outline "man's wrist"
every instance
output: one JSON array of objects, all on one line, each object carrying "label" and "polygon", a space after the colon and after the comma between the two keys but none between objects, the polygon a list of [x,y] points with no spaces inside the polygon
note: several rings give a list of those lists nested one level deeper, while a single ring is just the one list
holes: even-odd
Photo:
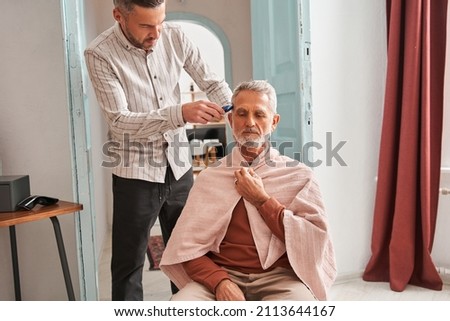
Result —
[{"label": "man's wrist", "polygon": [[269,195],[266,195],[262,196],[263,197],[257,199],[256,201],[255,199],[254,206],[257,208],[259,208],[265,204],[263,203],[266,203],[271,197]]},{"label": "man's wrist", "polygon": [[224,285],[227,281],[232,282],[229,278],[225,278],[221,280],[217,283],[217,284],[214,289],[214,294],[216,293],[219,287]]}]

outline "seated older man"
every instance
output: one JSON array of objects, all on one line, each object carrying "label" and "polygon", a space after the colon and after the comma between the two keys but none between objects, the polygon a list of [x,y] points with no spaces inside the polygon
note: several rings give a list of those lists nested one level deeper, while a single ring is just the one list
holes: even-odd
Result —
[{"label": "seated older man", "polygon": [[268,139],[278,124],[280,117],[276,112],[276,94],[274,88],[265,81],[251,81],[242,83],[235,89],[232,99],[233,108],[228,117],[236,143],[231,153],[201,173],[197,178],[162,258],[161,268],[180,290],[171,300],[325,300],[329,289],[336,276],[335,259],[320,191],[310,168],[288,157],[280,155],[278,151],[272,148]]}]

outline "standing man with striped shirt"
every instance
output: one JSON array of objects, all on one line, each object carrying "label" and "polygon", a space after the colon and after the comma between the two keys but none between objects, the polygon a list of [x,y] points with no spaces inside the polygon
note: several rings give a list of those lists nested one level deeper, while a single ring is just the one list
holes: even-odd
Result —
[{"label": "standing man with striped shirt", "polygon": [[[112,161],[108,164],[113,170],[113,220],[111,269],[112,273],[112,300],[143,300],[142,275],[149,233],[151,228],[159,216],[164,241],[166,243],[184,205],[193,181],[189,146],[184,126],[186,122],[205,123],[223,117],[224,112],[220,106],[231,101],[231,91],[228,84],[211,72],[195,45],[189,41],[179,26],[165,22],[165,0],[114,0],[113,16],[116,21],[115,25],[98,36],[85,51],[86,64],[99,103],[109,127],[109,141],[104,148]],[[181,104],[179,81],[183,68],[211,101],[204,100]],[[172,292],[177,292],[173,286]]]}]

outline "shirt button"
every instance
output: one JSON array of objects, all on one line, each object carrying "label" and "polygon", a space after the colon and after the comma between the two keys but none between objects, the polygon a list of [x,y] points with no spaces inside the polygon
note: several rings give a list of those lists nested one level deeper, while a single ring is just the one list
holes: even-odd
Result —
[{"label": "shirt button", "polygon": [[161,102],[163,99],[162,97],[159,98]]},{"label": "shirt button", "polygon": [[157,79],[157,76],[152,77],[155,79]]}]

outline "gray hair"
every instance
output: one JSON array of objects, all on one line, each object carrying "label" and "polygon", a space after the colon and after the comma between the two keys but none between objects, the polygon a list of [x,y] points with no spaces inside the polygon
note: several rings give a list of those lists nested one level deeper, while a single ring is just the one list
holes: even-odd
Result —
[{"label": "gray hair", "polygon": [[154,8],[158,7],[163,4],[166,0],[113,0],[114,6],[123,9],[127,12],[131,12],[134,8],[136,6],[147,8]]},{"label": "gray hair", "polygon": [[273,86],[265,80],[253,80],[247,81],[241,83],[234,89],[232,97],[232,104],[234,104],[235,99],[238,94],[242,91],[247,90],[257,92],[262,94],[266,94],[269,100],[269,108],[275,115],[277,108],[277,99],[276,92]]}]

